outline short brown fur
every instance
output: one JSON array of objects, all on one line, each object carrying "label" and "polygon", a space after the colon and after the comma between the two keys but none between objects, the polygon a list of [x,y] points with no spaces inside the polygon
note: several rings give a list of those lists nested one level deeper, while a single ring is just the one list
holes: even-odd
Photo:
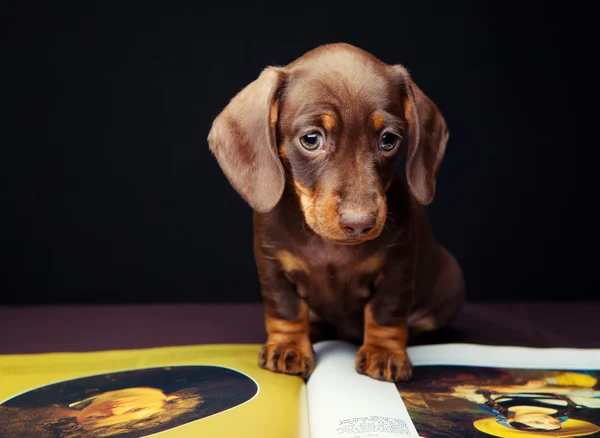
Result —
[{"label": "short brown fur", "polygon": [[[233,99],[215,120],[209,136],[210,147],[231,184],[254,210],[255,258],[265,306],[268,339],[261,351],[259,365],[270,370],[308,377],[315,366],[310,337],[317,324],[328,326],[339,338],[363,344],[356,355],[356,370],[377,379],[395,381],[411,378],[411,364],[405,349],[411,332],[434,330],[448,324],[456,315],[465,297],[462,272],[454,257],[434,239],[424,207],[434,199],[436,181],[449,133],[440,110],[419,88],[402,65],[386,65],[372,55],[348,44],[333,44],[316,48],[285,67],[269,67]],[[397,173],[395,165],[403,151],[403,137],[407,137],[406,184]],[[308,150],[300,140],[309,133],[323,139],[319,148]],[[382,149],[384,139],[395,139],[392,149]]]}]

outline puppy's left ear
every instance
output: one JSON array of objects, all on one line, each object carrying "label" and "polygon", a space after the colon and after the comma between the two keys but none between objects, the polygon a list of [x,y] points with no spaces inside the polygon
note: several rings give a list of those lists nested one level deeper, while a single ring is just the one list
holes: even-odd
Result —
[{"label": "puppy's left ear", "polygon": [[277,95],[283,84],[285,75],[282,69],[275,67],[265,68],[258,78],[249,84],[234,97],[213,122],[208,138],[209,145],[226,177],[234,188],[253,209],[259,212],[267,212],[275,207],[282,195],[285,180],[284,170],[276,149],[276,127],[278,115],[278,106]]},{"label": "puppy's left ear", "polygon": [[409,144],[406,165],[406,171],[407,181],[413,195],[423,205],[429,205],[434,198],[437,175],[444,155],[449,134],[446,123],[439,109],[422,91],[414,82],[405,68],[400,65],[392,66],[400,86],[404,105],[405,115],[409,130]]}]

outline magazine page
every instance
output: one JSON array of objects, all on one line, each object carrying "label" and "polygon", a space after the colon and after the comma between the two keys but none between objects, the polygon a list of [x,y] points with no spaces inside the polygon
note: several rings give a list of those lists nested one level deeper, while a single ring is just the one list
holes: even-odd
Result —
[{"label": "magazine page", "polygon": [[560,368],[575,369],[586,369],[590,367],[600,367],[600,349],[537,348],[477,345],[473,344],[456,344],[449,344],[414,346],[407,348],[413,365],[463,365],[509,367],[543,369],[549,365]]},{"label": "magazine page", "polygon": [[381,382],[355,372],[354,358],[358,349],[350,344],[336,341],[324,341],[314,345],[317,358],[316,368],[307,384],[308,410],[311,438],[333,438],[337,437],[358,438],[384,438],[419,437],[411,420],[395,385],[389,382]]},{"label": "magazine page", "polygon": [[414,364],[413,377],[409,382],[399,382],[397,386],[416,428],[423,437],[483,438],[488,437],[600,437],[600,349],[539,349],[515,347],[496,347],[460,344],[418,346],[409,348],[409,355]]},{"label": "magazine page", "polygon": [[76,437],[104,437],[133,438],[157,435],[167,438],[200,437],[307,437],[306,416],[306,388],[302,379],[260,369],[257,364],[259,345],[206,345],[202,346],[84,353],[67,353],[0,356],[0,436],[13,438]]}]

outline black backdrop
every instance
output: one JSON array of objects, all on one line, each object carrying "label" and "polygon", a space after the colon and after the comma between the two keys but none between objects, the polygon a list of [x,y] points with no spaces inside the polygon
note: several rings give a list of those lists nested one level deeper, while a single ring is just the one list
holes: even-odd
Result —
[{"label": "black backdrop", "polygon": [[162,2],[161,7],[85,2],[67,7],[55,2],[3,4],[2,61],[5,112],[0,162],[2,174],[1,303],[228,301],[252,301],[261,299],[252,256],[251,211],[228,184],[207,148],[206,137],[212,120],[232,96],[270,64],[284,65],[319,44],[342,41],[360,46],[389,63],[404,63],[420,86],[441,107],[452,133],[439,179],[437,197],[429,210],[438,239],[455,253],[465,270],[470,299],[597,299],[597,218],[595,214],[598,131],[597,42],[599,21],[596,17],[545,16],[542,8],[525,15],[489,16],[498,11],[492,3],[476,2],[478,16],[440,15],[464,12],[468,6],[446,1],[447,11],[419,1],[420,11],[409,11],[406,2],[364,2],[359,9],[338,5],[279,4],[277,8],[261,4],[239,8],[199,2]]}]

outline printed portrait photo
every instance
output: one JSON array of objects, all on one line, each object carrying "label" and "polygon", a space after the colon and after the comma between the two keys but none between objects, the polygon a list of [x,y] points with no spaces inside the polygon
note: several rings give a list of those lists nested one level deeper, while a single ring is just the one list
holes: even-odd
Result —
[{"label": "printed portrait photo", "polygon": [[600,388],[598,371],[559,371],[507,369],[458,366],[415,366],[413,381],[397,384],[402,397],[419,433],[426,438],[432,437],[481,438],[493,436],[509,438],[516,437],[563,437],[600,436]]},{"label": "printed portrait photo", "polygon": [[253,379],[233,369],[214,366],[175,366],[173,367],[140,369],[86,377],[52,384],[25,392],[0,404],[0,436],[16,438],[90,438],[94,437],[135,438],[147,436],[203,419],[216,414],[223,413],[252,399],[258,392],[258,386]]}]

